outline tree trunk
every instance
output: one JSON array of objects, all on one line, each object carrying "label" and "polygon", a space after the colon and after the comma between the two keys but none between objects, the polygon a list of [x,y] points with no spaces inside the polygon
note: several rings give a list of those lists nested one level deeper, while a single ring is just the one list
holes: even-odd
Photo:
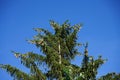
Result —
[{"label": "tree trunk", "polygon": [[61,50],[60,46],[61,48],[60,44],[60,42],[58,47],[59,49],[58,55],[59,53],[59,64],[61,64]]},{"label": "tree trunk", "polygon": [[[59,49],[58,53],[59,59],[59,65],[63,64],[62,63],[61,58],[61,49],[60,40],[59,42],[58,49]],[[62,69],[60,65],[59,67],[60,71],[58,80],[62,80]]]}]

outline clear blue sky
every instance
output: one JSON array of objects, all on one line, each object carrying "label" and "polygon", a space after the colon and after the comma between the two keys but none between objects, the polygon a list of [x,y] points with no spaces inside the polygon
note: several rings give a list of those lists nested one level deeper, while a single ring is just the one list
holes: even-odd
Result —
[{"label": "clear blue sky", "polygon": [[[71,24],[82,23],[84,24],[82,29],[78,35],[79,37],[79,42],[89,42],[89,54],[95,56],[96,58],[99,54],[103,56],[103,58],[107,58],[109,60],[99,69],[99,73],[98,76],[105,74],[109,72],[120,72],[120,64],[119,60],[120,56],[120,48],[119,50],[120,40],[119,36],[120,32],[120,8],[119,4],[120,4],[119,0],[58,0],[9,0],[0,0],[0,64],[10,64],[16,67],[27,72],[28,70],[20,64],[20,61],[14,57],[14,56],[11,52],[11,50],[17,51],[23,53],[30,51],[40,52],[39,51],[34,45],[26,43],[26,39],[32,39],[32,36],[36,34],[32,29],[35,27],[42,27],[46,29],[52,30],[52,29],[49,24],[49,20],[52,19],[62,24],[65,20],[69,19],[71,23]],[[0,69],[0,80],[12,80],[12,78],[5,71]],[[77,57],[75,61],[75,63],[79,63],[79,58]]]}]

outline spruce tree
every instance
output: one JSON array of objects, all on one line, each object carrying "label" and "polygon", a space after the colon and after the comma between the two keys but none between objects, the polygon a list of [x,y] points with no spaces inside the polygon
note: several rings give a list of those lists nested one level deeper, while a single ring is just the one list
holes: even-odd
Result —
[{"label": "spruce tree", "polygon": [[[36,45],[37,48],[41,50],[41,53],[29,52],[23,54],[18,52],[12,51],[14,53],[15,57],[20,59],[21,63],[22,64],[30,70],[30,73],[26,73],[22,71],[21,71],[17,68],[10,65],[8,65],[0,64],[0,68],[3,69],[5,69],[14,79],[15,80],[97,80],[95,79],[104,80],[109,79],[109,80],[120,79],[120,75],[115,73],[110,73],[106,75],[99,78],[96,77],[97,73],[98,73],[98,69],[106,60],[99,56],[98,59],[94,59],[94,57],[88,55],[88,43],[84,44],[80,43],[77,42],[77,35],[81,28],[81,24],[76,24],[72,26],[68,21],[68,20],[66,21],[61,25],[57,23],[52,20],[50,20],[50,24],[51,26],[54,30],[54,32],[51,32],[42,28],[34,28],[34,29],[37,33],[38,34],[34,36],[32,40],[28,40],[29,43]],[[82,59],[81,65],[72,64],[71,62],[77,55],[81,55],[82,56],[79,58],[83,57],[83,61]],[[84,47],[84,52],[82,53],[79,52],[77,46],[81,46]],[[44,69],[46,70],[42,70],[42,69]],[[43,68],[41,69],[42,66]]]}]

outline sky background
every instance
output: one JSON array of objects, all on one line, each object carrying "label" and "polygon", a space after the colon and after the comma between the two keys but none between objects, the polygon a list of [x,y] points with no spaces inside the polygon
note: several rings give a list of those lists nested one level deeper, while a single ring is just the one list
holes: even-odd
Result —
[{"label": "sky background", "polygon": [[[81,30],[78,35],[79,39],[78,41],[83,43],[88,42],[89,44],[89,55],[91,55],[97,57],[98,55],[102,55],[103,57],[104,58],[109,60],[103,65],[99,68],[99,71],[98,76],[104,75],[105,74],[109,72],[115,72],[120,73],[120,64],[119,60],[120,56],[120,48],[119,50],[120,40],[119,36],[120,32],[120,1],[118,0],[58,0],[8,0],[0,0],[0,64],[10,64],[26,72],[28,72],[28,68],[27,70],[20,62],[18,58],[17,60],[11,52],[11,50],[12,50],[23,53],[27,52],[32,51],[40,53],[39,49],[37,49],[34,45],[30,44],[25,40],[29,39],[33,39],[31,38],[37,33],[32,29],[34,28],[41,27],[49,30],[52,31],[52,29],[50,25],[49,24],[49,20],[54,20],[61,24],[62,23],[66,20],[68,19],[72,25],[79,23],[83,23],[83,26]],[[0,80],[11,80],[14,78],[11,78],[9,74],[8,75],[6,71],[0,69]],[[77,58],[73,62],[79,65],[80,65],[80,61],[79,63],[81,57],[76,57]]]}]

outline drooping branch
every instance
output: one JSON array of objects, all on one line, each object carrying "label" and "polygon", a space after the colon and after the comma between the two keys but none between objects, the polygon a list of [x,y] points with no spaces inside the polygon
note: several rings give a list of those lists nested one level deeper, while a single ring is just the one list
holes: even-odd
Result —
[{"label": "drooping branch", "polygon": [[[14,54],[16,54],[19,55],[19,58],[20,58],[21,62],[25,66],[30,69],[31,74],[35,75],[37,79],[38,78],[39,79],[45,80],[46,77],[45,76],[41,71],[39,68],[39,66],[37,64],[41,64],[41,62],[45,61],[45,57],[37,54],[34,54],[35,53],[29,52],[25,54],[16,53],[14,52]],[[36,64],[36,63],[38,63]]]},{"label": "drooping branch", "polygon": [[31,80],[32,77],[26,73],[23,72],[16,68],[11,66],[12,65],[4,65],[0,64],[0,68],[4,69],[13,77],[15,78],[13,79],[22,80]]}]

